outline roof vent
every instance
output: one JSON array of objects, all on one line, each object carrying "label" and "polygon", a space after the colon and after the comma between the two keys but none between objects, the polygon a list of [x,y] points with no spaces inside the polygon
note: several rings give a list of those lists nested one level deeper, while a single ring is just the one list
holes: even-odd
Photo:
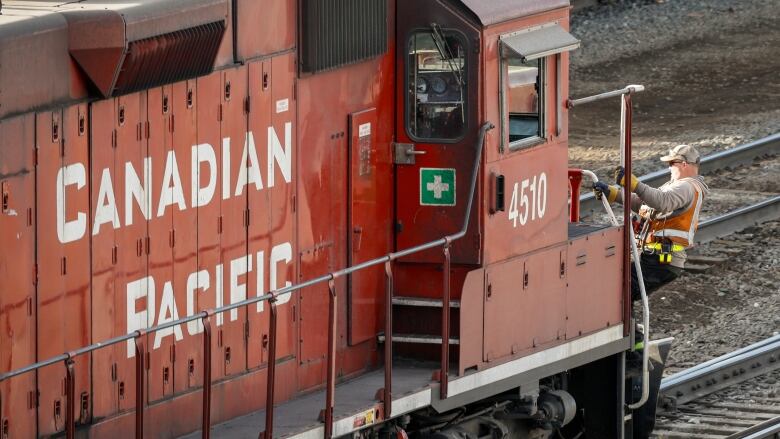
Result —
[{"label": "roof vent", "polygon": [[186,11],[138,6],[138,10],[124,11],[104,10],[82,11],[64,14],[68,18],[69,52],[92,82],[103,97],[115,96],[203,75],[212,71],[222,38],[225,32],[227,9],[223,0],[197,0],[191,3],[192,10]]}]

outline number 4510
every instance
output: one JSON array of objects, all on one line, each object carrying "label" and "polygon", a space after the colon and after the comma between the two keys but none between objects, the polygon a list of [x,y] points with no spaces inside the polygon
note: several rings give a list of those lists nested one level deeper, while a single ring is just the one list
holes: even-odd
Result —
[{"label": "number 4510", "polygon": [[[547,196],[547,177],[544,171],[538,177],[534,175],[533,179],[525,179],[520,182],[515,182],[508,213],[509,220],[513,222],[513,227],[517,227],[519,219],[520,225],[525,225],[528,220],[530,210],[531,220],[541,219],[545,215]],[[522,215],[518,209],[518,199],[519,201],[519,207],[522,211]]]}]

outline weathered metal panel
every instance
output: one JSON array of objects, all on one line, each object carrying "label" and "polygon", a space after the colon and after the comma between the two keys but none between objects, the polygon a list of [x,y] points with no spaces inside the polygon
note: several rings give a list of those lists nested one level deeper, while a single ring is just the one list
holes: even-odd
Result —
[{"label": "weathered metal panel", "polygon": [[492,266],[485,271],[484,312],[484,346],[483,361],[489,362],[509,356],[529,353],[535,348],[556,343],[563,340],[565,335],[565,274],[561,269],[561,260],[565,261],[566,245],[562,245]]},{"label": "weathered metal panel", "polygon": [[[171,87],[170,105],[171,109],[173,143],[179,166],[179,172],[183,187],[185,209],[174,209],[173,218],[173,286],[176,314],[180,317],[194,313],[194,299],[192,313],[190,309],[190,290],[197,287],[198,268],[197,259],[198,237],[196,233],[198,208],[201,199],[206,200],[208,193],[208,184],[203,191],[195,190],[201,188],[199,174],[201,167],[197,166],[202,158],[209,162],[209,151],[215,153],[214,147],[198,147],[197,136],[197,110],[194,99],[196,93],[194,80],[175,83]],[[174,380],[174,392],[179,393],[192,387],[196,381],[195,374],[195,365],[201,366],[202,346],[201,338],[190,336],[188,329],[191,325],[182,325],[175,328],[171,338],[175,341],[173,354]],[[209,166],[204,164],[203,171]]]},{"label": "weathered metal panel", "polygon": [[[392,170],[389,145],[379,141],[378,122],[376,110],[374,108],[350,114],[350,172],[349,199],[350,217],[348,226],[350,247],[349,265],[353,265],[382,256],[389,251],[391,228],[392,200],[384,182],[392,181]],[[379,312],[385,296],[385,276],[384,267],[380,265],[350,275],[349,300],[349,343],[353,345],[368,340],[374,339],[378,331]]]},{"label": "weathered metal panel", "polygon": [[[194,98],[196,107],[197,143],[211,145],[215,149],[216,181],[215,192],[210,201],[198,207],[197,239],[198,243],[198,267],[197,284],[201,287],[193,293],[194,312],[210,309],[223,305],[222,284],[223,268],[220,257],[220,250],[223,230],[221,212],[221,200],[230,194],[230,183],[224,180],[222,139],[220,131],[221,71],[197,79]],[[194,361],[194,374],[193,385],[201,385],[203,372],[202,359],[202,348],[196,351],[187,353],[187,361]],[[218,355],[216,331],[212,332],[212,379],[220,376],[222,360]],[[187,333],[201,340],[203,329],[202,324],[194,323],[188,326]],[[217,316],[211,318],[212,329],[216,327]],[[206,176],[204,171],[203,182],[206,186],[206,179],[211,177],[211,173]]]},{"label": "weathered metal panel", "polygon": [[498,261],[551,245],[564,242],[567,238],[568,208],[567,149],[565,143],[552,143],[538,146],[518,152],[488,166],[483,178],[484,187],[491,187],[497,175],[503,175],[505,182],[504,200],[505,210],[491,214],[485,212],[484,256],[487,263]]},{"label": "weathered metal panel", "polygon": [[[117,300],[123,289],[121,284],[116,282],[118,268],[119,250],[116,240],[117,229],[114,225],[124,221],[117,209],[123,201],[124,188],[117,177],[120,173],[116,167],[116,147],[119,143],[116,137],[120,129],[131,123],[124,119],[131,110],[117,100],[112,99],[92,103],[90,122],[90,174],[91,210],[90,223],[94,232],[90,235],[92,253],[91,268],[93,323],[92,343],[126,333],[117,321],[118,316],[123,315],[125,306]],[[117,374],[119,363],[125,364],[116,347],[109,347],[92,353],[94,384],[101,390],[95,393],[93,404],[95,417],[102,417],[116,413],[119,409],[119,378]],[[118,121],[120,108],[122,112],[122,122]],[[137,120],[137,103],[134,112]]]},{"label": "weathered metal panel", "polygon": [[[35,190],[36,178],[34,161],[35,139],[35,118],[32,114],[0,122],[0,201],[2,205],[0,212],[0,241],[2,245],[0,252],[0,272],[3,288],[0,298],[0,372],[5,372],[28,365],[36,360],[35,287],[35,225],[37,213],[35,202]],[[32,437],[36,434],[35,407],[36,376],[34,372],[0,383],[0,426],[7,429],[7,437]]]},{"label": "weathered metal panel", "polygon": [[[36,141],[38,150],[37,211],[55,212],[53,215],[43,215],[38,218],[37,245],[39,276],[37,303],[38,310],[37,357],[43,359],[89,344],[90,338],[90,288],[89,269],[90,249],[88,235],[92,228],[89,223],[90,213],[87,135],[79,135],[79,115],[86,115],[86,106],[80,105],[53,112],[39,113],[36,117]],[[63,429],[65,412],[64,377],[64,366],[60,364],[40,369],[38,374],[39,402],[38,418],[39,434],[50,434]],[[77,403],[83,392],[88,398],[90,362],[89,356],[79,356],[75,362]],[[90,414],[77,409],[75,417],[86,420]]]},{"label": "weathered metal panel", "polygon": [[[228,181],[229,197],[223,198],[221,206],[223,225],[221,247],[221,263],[223,268],[222,291],[223,304],[235,303],[245,299],[247,295],[247,279],[253,275],[254,257],[250,263],[247,251],[248,192],[256,189],[258,183],[250,181],[250,177],[258,177],[260,166],[251,156],[254,151],[247,135],[247,115],[245,111],[248,75],[246,67],[234,68],[221,71],[221,133],[224,145],[229,144],[229,151],[223,150],[223,177]],[[214,356],[220,359],[217,376],[225,376],[243,372],[246,368],[246,341],[245,337],[246,307],[217,316],[216,336],[218,343]],[[251,164],[255,165],[256,173],[250,169]]]},{"label": "weathered metal panel", "polygon": [[[247,297],[265,294],[270,288],[268,263],[270,256],[272,237],[271,223],[272,211],[270,207],[271,199],[271,189],[256,190],[252,186],[248,192],[248,202],[250,217],[248,232],[248,243],[249,253],[255,259],[254,274],[247,279]],[[272,126],[271,60],[248,63],[248,86],[249,106],[248,131],[252,134],[260,155],[266,150],[268,143],[268,128]],[[253,368],[267,363],[268,348],[270,340],[269,325],[269,312],[267,304],[260,303],[248,308],[249,333],[247,343],[248,367]],[[267,160],[267,154],[264,160],[260,159],[264,164]]]},{"label": "weathered metal panel", "polygon": [[[298,246],[293,236],[297,221],[293,208],[293,198],[295,194],[294,178],[297,174],[296,158],[298,153],[296,126],[297,103],[294,91],[296,74],[294,54],[286,54],[271,58],[272,130],[268,130],[267,149],[267,158],[268,174],[266,178],[266,185],[270,199],[270,221],[271,235],[269,252],[269,289],[276,289],[296,283],[295,256]],[[294,355],[297,332],[297,325],[295,321],[295,305],[298,293],[296,292],[279,300],[278,315],[277,354],[278,358]]]},{"label": "weathered metal panel", "polygon": [[296,31],[296,16],[297,2],[293,0],[276,0],[261,2],[254,0],[239,0],[234,2],[236,6],[238,54],[238,59],[245,60],[283,51],[291,48],[295,45]]},{"label": "weathered metal panel", "polygon": [[[147,93],[142,92],[113,99],[114,126],[116,130],[115,175],[115,190],[121,227],[115,231],[115,242],[117,249],[114,307],[117,312],[114,318],[114,336],[122,335],[136,328],[129,324],[131,314],[135,314],[136,308],[143,309],[142,300],[134,301],[128,307],[128,296],[135,286],[148,276],[148,254],[147,249],[148,221],[155,213],[150,201],[153,193],[160,190],[156,185],[160,177],[152,174],[152,164],[149,156],[147,134]],[[117,399],[117,407],[121,411],[133,408],[136,401],[134,386],[135,378],[134,343],[127,343],[115,347],[116,372],[112,382]],[[93,148],[108,148],[107,139],[99,141],[93,140]]]},{"label": "weathered metal panel", "polygon": [[[147,90],[149,136],[148,149],[152,163],[151,172],[154,190],[152,192],[152,210],[148,228],[149,237],[148,273],[145,298],[136,301],[136,311],[146,310],[149,327],[164,321],[171,320],[173,301],[173,245],[175,237],[173,233],[173,220],[174,212],[179,210],[184,202],[184,182],[179,174],[182,162],[174,149],[171,129],[172,117],[172,90],[170,85]],[[148,392],[148,400],[152,402],[173,394],[173,342],[177,335],[172,331],[171,337],[162,333],[148,334],[146,344],[149,358],[147,374]]]},{"label": "weathered metal panel", "polygon": [[[328,333],[328,322],[327,313],[323,312],[329,308],[329,290],[325,283],[302,289],[299,293],[300,316],[298,389],[305,390],[322,384],[326,376],[326,360]],[[332,244],[324,244],[301,250],[299,257],[300,275],[302,279],[310,279],[334,270],[334,248]]]},{"label": "weathered metal panel", "polygon": [[617,324],[622,324],[622,270],[623,238],[622,227],[604,229],[577,239],[570,241],[566,261],[567,281],[566,296],[566,338],[569,339]]}]

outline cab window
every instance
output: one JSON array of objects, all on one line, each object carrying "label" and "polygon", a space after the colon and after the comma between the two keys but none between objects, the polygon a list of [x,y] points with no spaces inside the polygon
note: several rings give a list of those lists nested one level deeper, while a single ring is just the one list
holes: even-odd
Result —
[{"label": "cab window", "polygon": [[467,94],[465,68],[466,58],[465,39],[461,34],[451,31],[442,30],[435,26],[428,30],[413,32],[408,41],[407,75],[406,82],[407,130],[411,139],[446,142],[453,142],[463,137],[466,126],[466,115],[465,100]]},{"label": "cab window", "polygon": [[511,149],[517,149],[536,144],[545,137],[544,126],[544,85],[543,80],[544,58],[526,61],[516,56],[509,55],[501,58],[501,75],[503,102],[502,119],[504,143]]}]

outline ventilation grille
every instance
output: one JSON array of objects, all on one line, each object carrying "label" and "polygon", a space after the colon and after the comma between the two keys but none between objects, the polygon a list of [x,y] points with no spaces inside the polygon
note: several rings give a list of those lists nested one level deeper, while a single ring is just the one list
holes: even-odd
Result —
[{"label": "ventilation grille", "polygon": [[125,94],[210,73],[225,30],[224,20],[130,42],[112,93],[113,96]]},{"label": "ventilation grille", "polygon": [[301,4],[301,72],[310,73],[327,70],[375,57],[387,51],[387,0],[303,0]]}]

